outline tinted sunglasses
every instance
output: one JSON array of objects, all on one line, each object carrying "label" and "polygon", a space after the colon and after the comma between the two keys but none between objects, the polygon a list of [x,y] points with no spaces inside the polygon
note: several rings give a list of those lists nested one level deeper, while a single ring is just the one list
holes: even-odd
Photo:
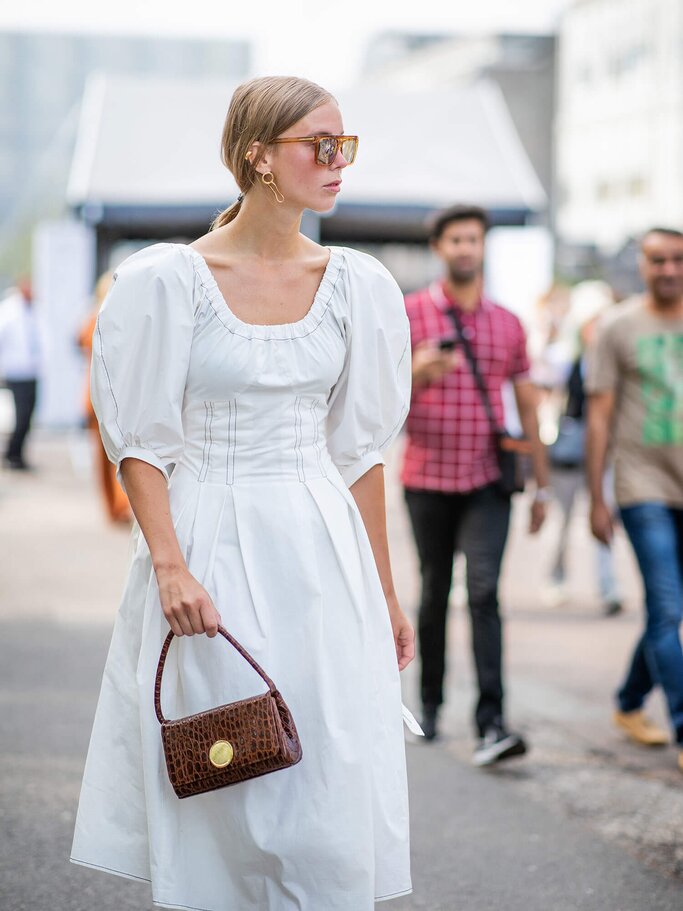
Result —
[{"label": "tinted sunglasses", "polygon": [[320,165],[331,165],[339,150],[348,164],[352,164],[356,156],[358,145],[358,136],[341,135],[337,136],[325,135],[323,136],[293,137],[280,138],[273,140],[273,144],[306,142],[315,144],[315,161]]}]

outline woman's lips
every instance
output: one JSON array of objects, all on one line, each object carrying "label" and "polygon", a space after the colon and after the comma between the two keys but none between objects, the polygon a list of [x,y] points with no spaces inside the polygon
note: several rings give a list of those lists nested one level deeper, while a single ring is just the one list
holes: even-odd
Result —
[{"label": "woman's lips", "polygon": [[327,189],[333,192],[338,193],[341,187],[341,181],[334,181],[324,186],[323,189]]}]

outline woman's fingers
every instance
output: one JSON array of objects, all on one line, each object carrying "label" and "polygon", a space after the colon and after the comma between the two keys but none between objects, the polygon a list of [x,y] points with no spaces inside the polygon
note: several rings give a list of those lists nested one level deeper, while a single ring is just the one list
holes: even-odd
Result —
[{"label": "woman's fingers", "polygon": [[220,618],[211,601],[203,602],[200,608],[200,617],[202,624],[202,630],[210,637],[214,637],[217,633]]},{"label": "woman's fingers", "polygon": [[414,645],[408,644],[404,644],[399,647],[398,661],[399,671],[403,671],[414,658],[415,652]]},{"label": "woman's fingers", "polygon": [[184,634],[180,625],[178,621],[171,615],[166,614],[167,621],[168,621],[171,629],[176,636],[183,636]]},{"label": "woman's fingers", "polygon": [[173,609],[173,614],[184,635],[192,636],[195,631],[186,611],[183,606],[180,605]]},{"label": "woman's fingers", "polygon": [[415,653],[415,634],[411,625],[407,622],[402,626],[398,630],[396,637],[396,648],[399,671],[402,671],[413,660]]},{"label": "woman's fingers", "polygon": [[201,602],[199,602],[187,609],[187,616],[194,634],[201,634],[205,631],[203,620]]},{"label": "woman's fingers", "polygon": [[212,637],[216,635],[220,617],[213,604],[209,595],[196,579],[186,569],[158,576],[160,598],[164,614],[174,634],[178,636],[201,634],[205,632]]}]

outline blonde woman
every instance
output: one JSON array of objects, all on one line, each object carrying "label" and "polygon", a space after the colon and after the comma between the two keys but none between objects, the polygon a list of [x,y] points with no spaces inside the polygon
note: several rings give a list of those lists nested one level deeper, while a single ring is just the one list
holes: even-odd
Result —
[{"label": "blonde woman", "polygon": [[[239,86],[231,101],[222,138],[222,157],[242,191],[238,201],[219,216],[210,232],[190,245],[160,243],[132,255],[121,267],[98,321],[94,350],[92,394],[105,446],[121,477],[142,532],[114,629],[82,785],[72,861],[151,882],[154,902],[161,907],[229,911],[369,911],[377,902],[410,892],[407,795],[399,673],[414,657],[414,632],[394,593],[386,541],[382,452],[396,436],[408,410],[410,373],[409,332],[400,290],[375,259],[347,248],[323,248],[300,234],[302,211],[330,211],[356,152],[357,138],[345,135],[341,112],[328,91],[299,78],[263,78]],[[152,695],[157,659],[169,626],[176,634],[164,677],[164,711],[172,719],[261,692],[258,676],[215,633],[220,620],[275,680],[294,716],[305,755],[298,766],[179,802],[167,777]]]}]

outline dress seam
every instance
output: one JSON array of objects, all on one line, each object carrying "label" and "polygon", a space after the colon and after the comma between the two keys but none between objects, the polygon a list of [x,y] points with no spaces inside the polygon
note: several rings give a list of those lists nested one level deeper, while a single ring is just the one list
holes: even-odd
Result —
[{"label": "dress seam", "polygon": [[[142,877],[106,866],[81,860],[71,855],[69,859],[72,863],[89,868],[108,872],[141,882],[152,884],[152,880],[146,877]],[[153,905],[161,907],[186,909],[184,911],[211,911],[211,909],[205,909],[180,903],[160,901],[152,897],[152,901]],[[412,887],[406,890],[374,896],[374,901],[382,901],[411,894],[413,890]]]},{"label": "dress seam", "polygon": [[[409,412],[409,405],[404,405],[401,411],[399,418],[390,432],[380,444],[377,448],[380,452],[392,439],[397,431],[405,421]],[[404,347],[396,368],[396,376],[398,376],[402,362],[410,346],[410,334],[408,333]]]},{"label": "dress seam", "polygon": [[208,472],[208,459],[210,456],[211,445],[209,441],[210,437],[210,410],[212,403],[208,401],[204,401],[205,412],[204,433],[204,442],[202,454],[202,462],[197,480],[202,483],[205,482]]},{"label": "dress seam", "polygon": [[151,879],[145,877],[141,877],[136,875],[103,865],[81,860],[71,855],[69,859],[72,863],[86,867],[112,873],[123,877],[132,879],[141,882],[152,883]]},{"label": "dress seam", "polygon": [[322,477],[326,477],[326,472],[322,463],[322,456],[320,446],[320,428],[317,410],[317,400],[313,399],[310,410],[314,428],[314,434],[313,443],[319,470]]},{"label": "dress seam", "polygon": [[297,396],[295,400],[294,407],[295,441],[295,449],[296,463],[298,478],[301,483],[305,482],[304,461],[303,454],[301,451],[301,445],[303,437],[303,431],[301,413],[301,396]]},{"label": "dress seam", "polygon": [[158,907],[166,907],[172,909],[184,909],[184,911],[211,911],[211,909],[204,909],[197,906],[190,906],[179,903],[171,903],[153,899],[152,904]]},{"label": "dress seam", "polygon": [[111,397],[114,405],[115,413],[115,422],[121,436],[121,445],[125,446],[125,436],[119,422],[119,409],[118,405],[104,355],[103,339],[101,329],[99,316],[96,322],[96,328],[100,344],[100,357],[104,368]]},{"label": "dress seam", "polygon": [[396,892],[390,893],[386,893],[378,896],[374,896],[374,901],[382,901],[409,895],[412,894],[413,890],[412,886],[405,890],[400,890]]},{"label": "dress seam", "polygon": [[226,464],[226,484],[231,487],[234,483],[235,465],[236,439],[237,413],[237,401],[234,399],[228,401],[228,432]]}]

